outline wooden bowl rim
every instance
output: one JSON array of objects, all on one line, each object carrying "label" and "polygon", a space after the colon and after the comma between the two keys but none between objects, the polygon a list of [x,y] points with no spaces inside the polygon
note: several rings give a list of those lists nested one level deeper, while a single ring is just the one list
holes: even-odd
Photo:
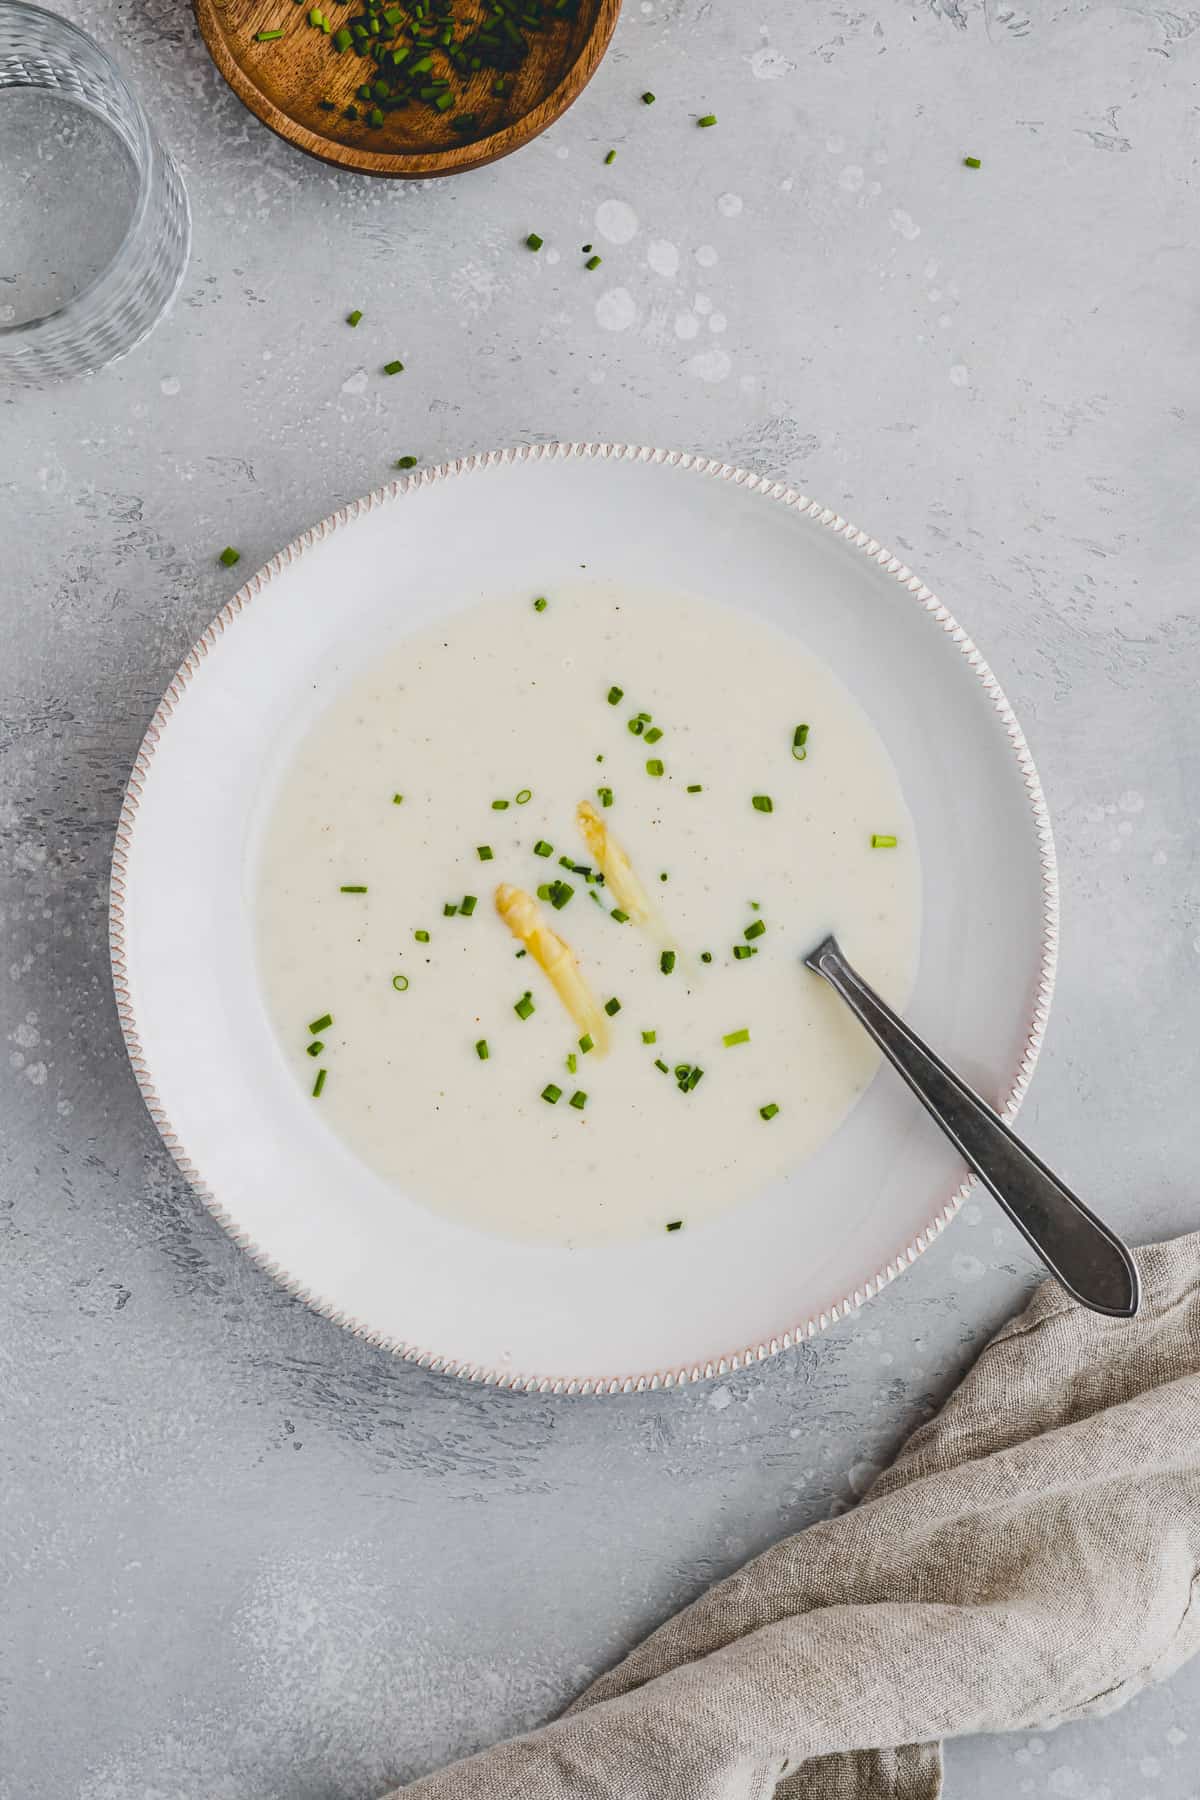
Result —
[{"label": "wooden bowl rim", "polygon": [[568,109],[593,76],[608,48],[621,7],[621,0],[598,0],[596,18],[575,60],[549,95],[522,117],[483,138],[437,151],[384,153],[345,145],[300,123],[270,100],[254,83],[231,52],[219,0],[193,0],[200,32],[220,74],[245,106],[276,135],[307,154],[332,165],[376,176],[400,178],[431,178],[476,169],[508,155],[542,133]]}]

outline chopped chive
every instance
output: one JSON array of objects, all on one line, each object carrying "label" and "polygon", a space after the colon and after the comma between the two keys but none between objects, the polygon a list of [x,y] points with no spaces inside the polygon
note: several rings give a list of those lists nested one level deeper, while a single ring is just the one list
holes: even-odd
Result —
[{"label": "chopped chive", "polygon": [[870,841],[872,848],[891,848],[897,846],[898,840],[895,835],[887,834],[872,834]]},{"label": "chopped chive", "polygon": [[707,964],[712,962],[713,958],[711,951],[705,951],[700,954],[700,961]]},{"label": "chopped chive", "polygon": [[586,259],[584,266],[586,270],[593,271],[601,265],[602,259],[599,254],[594,254]]},{"label": "chopped chive", "polygon": [[765,1121],[769,1121],[779,1113],[780,1109],[776,1103],[770,1103],[759,1108],[759,1116]]},{"label": "chopped chive", "polygon": [[392,977],[392,986],[398,992],[403,992],[407,990],[409,986],[409,981],[407,976],[401,972]]},{"label": "chopped chive", "polygon": [[724,1035],[722,1040],[724,1047],[733,1047],[750,1041],[750,1032],[748,1028],[741,1028],[733,1032]]},{"label": "chopped chive", "polygon": [[670,1073],[667,1063],[661,1059],[655,1059],[654,1066],[664,1073]]},{"label": "chopped chive", "polygon": [[661,872],[659,876],[659,880],[664,883],[669,880],[669,874],[666,872]]},{"label": "chopped chive", "polygon": [[410,470],[417,466],[418,459],[416,455],[410,454],[405,454],[396,460],[395,467],[401,470]]},{"label": "chopped chive", "polygon": [[613,685],[609,690],[607,696],[608,704],[616,706],[623,697],[623,691],[620,687]]},{"label": "chopped chive", "polygon": [[764,920],[757,919],[744,929],[743,936],[748,942],[756,939],[764,935],[766,928]]},{"label": "chopped chive", "polygon": [[621,1009],[621,1005],[620,1000],[614,997],[609,999],[605,1004],[604,1009],[609,1016],[615,1016]]},{"label": "chopped chive", "polygon": [[645,765],[646,771],[652,777],[661,777],[664,772],[664,764],[661,759],[653,758],[647,760]]},{"label": "chopped chive", "polygon": [[556,1084],[550,1083],[542,1090],[541,1098],[550,1104],[556,1104],[561,1097],[562,1090]]},{"label": "chopped chive", "polygon": [[567,1054],[566,1059],[566,1065],[568,1072],[575,1074],[577,1071],[577,1058],[576,1053],[572,1052]]},{"label": "chopped chive", "polygon": [[663,733],[660,728],[655,727],[645,732],[645,740],[647,744],[652,744],[662,739]]},{"label": "chopped chive", "polygon": [[236,565],[240,560],[240,551],[231,546],[227,546],[220,554],[218,559],[223,566],[230,568]]},{"label": "chopped chive", "polygon": [[522,947],[515,952],[515,958],[520,959],[528,955],[526,948]]},{"label": "chopped chive", "polygon": [[430,942],[430,934],[428,930],[420,929],[414,930],[414,939],[418,942],[426,944]]},{"label": "chopped chive", "polygon": [[475,1047],[476,1053],[479,1060],[484,1061],[488,1060],[490,1055],[489,1045],[486,1039],[481,1039],[476,1042]]},{"label": "chopped chive", "polygon": [[703,791],[701,784],[689,784],[686,790],[690,794],[695,793],[699,793]]},{"label": "chopped chive", "polygon": [[761,906],[760,903],[754,900],[750,900],[748,903],[751,909],[757,912],[761,910]]},{"label": "chopped chive", "polygon": [[443,916],[448,917],[456,916],[458,910],[457,904],[446,902],[443,908]]},{"label": "chopped chive", "polygon": [[676,953],[671,950],[664,950],[660,956],[660,969],[663,974],[670,974],[674,970],[676,962]]},{"label": "chopped chive", "polygon": [[362,309],[355,309],[346,316],[346,323],[352,327],[357,327],[364,315]]},{"label": "chopped chive", "polygon": [[492,801],[491,806],[492,810],[500,811],[508,809],[510,802],[506,799],[497,799]]},{"label": "chopped chive", "polygon": [[978,169],[982,166],[980,158],[968,155],[963,158],[964,165],[969,168],[974,169]]},{"label": "chopped chive", "polygon": [[550,902],[555,910],[562,910],[576,891],[570,884],[557,880],[550,884],[549,893]]},{"label": "chopped chive", "polygon": [[693,1067],[687,1079],[685,1091],[690,1092],[694,1090],[704,1075],[703,1069],[698,1065]]},{"label": "chopped chive", "polygon": [[[384,116],[381,108],[376,106],[372,108],[368,115],[368,123],[377,128],[382,126]],[[389,369],[384,371],[391,374],[399,371]]]},{"label": "chopped chive", "polygon": [[344,27],[334,34],[332,41],[334,49],[339,53],[349,48],[353,40],[351,32]]},{"label": "chopped chive", "polygon": [[752,796],[752,804],[754,809],[762,813],[768,814],[773,812],[773,802],[770,796],[765,794]]},{"label": "chopped chive", "polygon": [[397,359],[393,359],[383,366],[383,373],[390,376],[403,372],[404,367],[403,362]]},{"label": "chopped chive", "polygon": [[643,1030],[641,1034],[641,1042],[648,1045],[653,1044],[657,1041],[657,1034],[656,1030]]},{"label": "chopped chive", "polygon": [[283,31],[278,29],[260,31],[254,34],[254,41],[261,43],[273,41],[280,39],[285,35]]},{"label": "chopped chive", "polygon": [[523,805],[528,803],[532,797],[532,791],[526,787],[521,790],[514,796],[516,805]]},{"label": "chopped chive", "polygon": [[544,243],[544,239],[536,233],[530,232],[525,239],[525,244],[528,249],[535,252],[540,251]]},{"label": "chopped chive", "polygon": [[533,853],[537,856],[544,858],[550,857],[553,852],[553,846],[544,839],[539,839],[533,848]]},{"label": "chopped chive", "polygon": [[590,1035],[586,1034],[578,1040],[579,1049],[582,1054],[588,1054],[594,1047],[594,1042]]},{"label": "chopped chive", "polygon": [[332,1015],[326,1013],[309,1025],[308,1030],[311,1036],[315,1037],[332,1025],[333,1021]]},{"label": "chopped chive", "polygon": [[644,733],[645,727],[645,721],[639,717],[630,719],[627,723],[627,728],[634,736],[640,736]]},{"label": "chopped chive", "polygon": [[536,889],[536,897],[540,900],[549,902],[550,896],[550,885],[548,884],[540,884]]},{"label": "chopped chive", "polygon": [[477,897],[469,894],[463,897],[459,904],[459,910],[462,915],[468,917],[472,915],[477,905]]},{"label": "chopped chive", "polygon": [[805,760],[807,755],[806,746],[810,727],[806,724],[801,724],[796,727],[793,734],[792,755],[797,760]]},{"label": "chopped chive", "polygon": [[610,916],[616,923],[625,923],[629,921],[629,914],[618,908],[612,908]]},{"label": "chopped chive", "polygon": [[318,1040],[309,1044],[306,1048],[306,1053],[311,1057],[315,1057],[319,1056],[325,1047],[323,1041]]},{"label": "chopped chive", "polygon": [[536,1009],[530,993],[526,991],[514,1006],[514,1010],[519,1018],[526,1021]]},{"label": "chopped chive", "polygon": [[342,885],[339,891],[344,894],[363,894],[367,893],[368,889],[366,885]]},{"label": "chopped chive", "polygon": [[596,790],[603,807],[607,808],[612,806],[613,802],[613,790],[608,787],[601,787]]},{"label": "chopped chive", "polygon": [[642,102],[647,105],[651,105],[655,103],[656,95],[650,91],[645,91],[641,96]]},{"label": "chopped chive", "polygon": [[489,845],[481,845],[476,847],[478,859],[483,862],[489,861],[494,859],[494,853],[492,849]]},{"label": "chopped chive", "polygon": [[698,128],[708,128],[717,125],[717,118],[715,114],[707,114],[699,117],[697,121]]},{"label": "chopped chive", "polygon": [[403,804],[404,795],[398,792],[393,794],[392,799],[392,804],[397,805]]},{"label": "chopped chive", "polygon": [[605,165],[611,165],[616,159],[616,149],[610,149],[604,159]]},{"label": "chopped chive", "polygon": [[324,1067],[318,1070],[312,1090],[312,1097],[319,1097],[324,1087],[327,1075],[327,1071]]},{"label": "chopped chive", "polygon": [[736,960],[745,960],[753,956],[757,953],[754,947],[746,944],[738,944],[733,946],[733,955]]},{"label": "chopped chive", "polygon": [[572,1095],[568,1104],[573,1108],[582,1111],[587,1104],[588,1096],[586,1092],[582,1090],[577,1090]]},{"label": "chopped chive", "polygon": [[676,1221],[667,1222],[665,1228],[667,1232],[675,1232],[682,1229],[683,1220],[674,1220]]},{"label": "chopped chive", "polygon": [[590,242],[581,247],[581,253],[586,255],[592,252],[593,246]]},{"label": "chopped chive", "polygon": [[533,600],[533,607],[535,611],[540,613],[546,610],[548,602],[545,597],[539,596]]}]

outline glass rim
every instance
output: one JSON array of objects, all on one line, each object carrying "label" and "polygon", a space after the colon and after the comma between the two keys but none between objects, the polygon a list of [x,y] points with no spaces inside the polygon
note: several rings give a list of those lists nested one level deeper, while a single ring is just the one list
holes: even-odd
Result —
[{"label": "glass rim", "polygon": [[[0,345],[8,345],[22,336],[35,340],[44,329],[69,323],[74,314],[90,309],[98,293],[113,280],[125,254],[142,229],[149,209],[156,145],[147,115],[116,62],[96,39],[72,21],[27,0],[0,0],[0,20],[6,14],[21,14],[48,25],[52,31],[81,42],[100,59],[128,107],[137,142],[133,154],[137,183],[136,199],[127,227],[108,261],[81,289],[49,312],[9,325],[0,323]],[[57,97],[104,123],[120,139],[121,135],[101,111],[78,96],[59,93]],[[58,93],[33,83],[3,83],[4,88],[35,93]]]}]

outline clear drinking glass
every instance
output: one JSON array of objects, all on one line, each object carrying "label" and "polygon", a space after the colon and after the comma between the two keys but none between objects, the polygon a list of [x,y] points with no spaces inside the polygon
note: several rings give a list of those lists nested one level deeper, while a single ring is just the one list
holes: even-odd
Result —
[{"label": "clear drinking glass", "polygon": [[20,0],[0,0],[0,382],[27,383],[90,372],[125,354],[146,336],[172,303],[186,268],[190,239],[189,205],[178,171],[152,132],[141,107],[112,61],[86,33],[58,16]]}]

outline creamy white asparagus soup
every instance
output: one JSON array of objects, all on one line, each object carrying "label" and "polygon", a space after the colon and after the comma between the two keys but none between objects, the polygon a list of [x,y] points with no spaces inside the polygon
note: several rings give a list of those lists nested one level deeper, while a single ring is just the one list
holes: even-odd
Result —
[{"label": "creamy white asparagus soup", "polygon": [[330,701],[285,771],[263,832],[257,881],[257,941],[268,1011],[305,1101],[364,1161],[421,1203],[487,1232],[573,1247],[696,1228],[802,1162],[833,1133],[875,1072],[877,1053],[841,1004],[798,960],[828,929],[890,1002],[903,1006],[914,978],[921,901],[918,851],[895,771],[871,723],[828,667],[775,627],[705,598],[583,585],[489,602],[406,638]]}]

